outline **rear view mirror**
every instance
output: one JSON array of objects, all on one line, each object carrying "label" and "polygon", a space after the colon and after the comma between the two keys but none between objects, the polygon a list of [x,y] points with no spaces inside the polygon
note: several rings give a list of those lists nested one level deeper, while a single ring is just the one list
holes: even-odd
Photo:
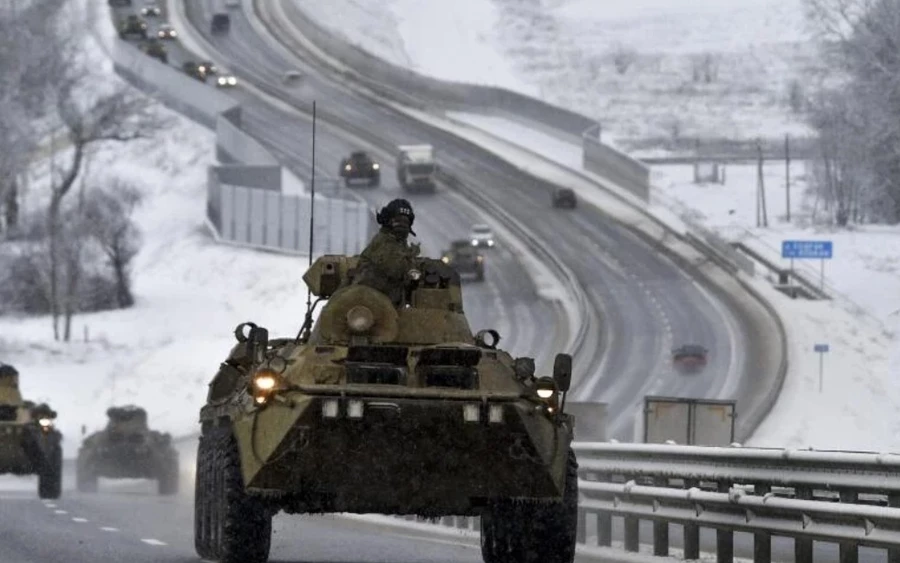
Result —
[{"label": "rear view mirror", "polygon": [[567,393],[571,385],[572,367],[572,356],[564,353],[558,353],[555,358],[553,370],[553,379],[555,380],[559,390],[562,393]]}]

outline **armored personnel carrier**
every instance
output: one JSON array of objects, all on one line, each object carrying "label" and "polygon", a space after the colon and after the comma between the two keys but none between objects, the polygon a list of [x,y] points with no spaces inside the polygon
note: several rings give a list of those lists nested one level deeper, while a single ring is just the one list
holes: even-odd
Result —
[{"label": "armored personnel carrier", "polygon": [[178,453],[174,448],[169,434],[153,431],[148,428],[146,411],[142,408],[130,405],[121,407],[114,407],[107,410],[108,422],[106,428],[85,438],[79,450],[76,465],[76,484],[79,492],[96,492],[99,477],[112,478],[138,478],[157,479],[159,495],[171,495],[177,493],[179,476]]},{"label": "armored personnel carrier", "polygon": [[53,425],[57,414],[46,404],[36,405],[32,402],[23,400],[19,388],[19,375],[16,369],[9,365],[0,364],[0,474],[9,473],[17,475],[38,474],[38,496],[43,499],[57,499],[61,493],[62,457],[61,434]]},{"label": "armored personnel carrier", "polygon": [[[210,383],[206,405],[201,409],[195,499],[195,547],[200,557],[230,563],[264,562],[269,554],[272,516],[277,513],[364,513],[481,516],[482,552],[486,563],[524,562],[571,563],[574,556],[577,513],[577,463],[571,447],[574,419],[564,412],[565,394],[571,384],[571,355],[557,354],[553,376],[536,377],[532,358],[515,358],[498,347],[499,333],[489,329],[473,334],[464,313],[459,274],[439,260],[422,259],[407,273],[402,304],[396,308],[387,296],[371,288],[350,283],[359,258],[333,255],[319,258],[302,277],[317,300],[309,310],[299,337],[270,339],[267,329],[248,322],[235,328],[236,344]],[[313,324],[314,308],[323,300],[328,300]]]},{"label": "armored personnel carrier", "polygon": [[149,56],[158,60],[165,64],[168,62],[168,55],[166,47],[158,40],[152,37],[143,47],[143,51]]},{"label": "armored personnel carrier", "polygon": [[119,23],[119,35],[121,39],[126,39],[135,36],[140,39],[147,39],[148,35],[148,27],[147,23],[136,15],[131,14]]}]

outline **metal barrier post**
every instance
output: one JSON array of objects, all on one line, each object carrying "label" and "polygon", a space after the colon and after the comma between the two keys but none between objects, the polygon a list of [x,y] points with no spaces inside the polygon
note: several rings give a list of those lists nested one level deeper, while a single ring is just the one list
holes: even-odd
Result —
[{"label": "metal barrier post", "polygon": [[[754,563],[771,563],[771,536],[767,533],[759,532],[754,534]],[[754,494],[758,496],[763,496],[771,492],[771,486],[757,483],[754,488]]]},{"label": "metal barrier post", "polygon": [[629,516],[625,516],[624,519],[624,540],[625,550],[629,552],[639,552],[639,526],[640,522],[638,518]]},{"label": "metal barrier post", "polygon": [[[716,529],[717,563],[733,563],[734,559],[734,546],[733,542],[734,534],[731,530]],[[718,492],[728,493],[730,489],[730,483],[718,483]]]},{"label": "metal barrier post", "polygon": [[[684,559],[693,560],[699,559],[700,549],[700,530],[698,525],[694,524],[684,524],[683,529]],[[699,486],[699,481],[693,480],[686,480],[684,485],[686,489],[694,488]]]},{"label": "metal barrier post", "polygon": [[[663,521],[653,521],[653,551],[655,556],[669,556],[669,522]],[[664,487],[669,485],[668,480],[664,478],[655,479],[655,486]]]},{"label": "metal barrier post", "polygon": [[[840,563],[858,563],[859,558],[858,545],[852,542],[841,542],[839,546],[839,555]],[[840,503],[854,503],[858,502],[858,493],[851,491],[840,491]]]},{"label": "metal barrier post", "polygon": [[[888,554],[887,563],[900,563],[900,548],[892,548],[888,550]],[[888,495],[888,506],[896,508],[900,506],[900,493],[894,493]]]},{"label": "metal barrier post", "polygon": [[[796,538],[794,539],[795,549],[795,563],[813,563],[813,540]],[[812,491],[808,488],[797,487],[795,490],[795,498],[802,500],[812,500]]]},{"label": "metal barrier post", "polygon": [[577,511],[577,522],[576,537],[577,543],[584,544],[586,543],[586,530],[587,526],[586,519],[587,513],[586,509],[579,507]]}]

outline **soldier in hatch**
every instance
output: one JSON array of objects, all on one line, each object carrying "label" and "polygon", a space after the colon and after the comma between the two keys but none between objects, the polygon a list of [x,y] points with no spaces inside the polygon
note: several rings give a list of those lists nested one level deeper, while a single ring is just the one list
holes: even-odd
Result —
[{"label": "soldier in hatch", "polygon": [[396,307],[402,302],[404,278],[407,272],[416,266],[415,258],[420,254],[420,245],[408,243],[408,236],[415,233],[412,228],[415,217],[411,204],[406,199],[394,199],[379,211],[376,216],[380,229],[360,255],[354,278],[353,283],[367,286],[379,290],[390,298]]}]

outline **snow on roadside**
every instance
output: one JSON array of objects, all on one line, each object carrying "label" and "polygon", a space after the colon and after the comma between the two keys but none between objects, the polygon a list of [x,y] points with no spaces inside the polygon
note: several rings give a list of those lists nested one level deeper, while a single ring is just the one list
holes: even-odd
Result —
[{"label": "snow on roadside", "polygon": [[[180,436],[196,427],[199,408],[205,400],[207,384],[234,343],[232,332],[237,323],[252,320],[270,329],[273,335],[295,335],[304,317],[306,292],[301,277],[307,265],[306,259],[216,245],[204,226],[206,203],[206,166],[215,163],[214,134],[160,105],[156,110],[172,124],[149,141],[103,145],[89,161],[90,179],[97,182],[114,177],[132,183],[145,197],[135,216],[145,242],[133,265],[135,306],[126,310],[79,315],[74,318],[72,342],[54,342],[48,317],[0,318],[0,359],[19,368],[23,393],[32,400],[47,401],[58,411],[66,458],[76,455],[82,423],[92,432],[105,423],[105,409],[114,404],[135,403],[147,407],[152,427]],[[39,178],[30,186],[28,206],[38,205],[47,182]],[[122,83],[107,64],[97,69],[108,83]],[[86,37],[85,48],[92,57],[103,57],[94,40]]]},{"label": "snow on roadside", "polygon": [[[900,403],[900,385],[893,376],[900,370],[900,347],[885,332],[883,323],[900,324],[900,270],[895,269],[900,260],[900,229],[871,227],[853,232],[820,233],[809,226],[814,201],[807,192],[807,169],[800,163],[793,164],[790,174],[792,190],[792,224],[786,224],[786,174],[784,161],[768,163],[762,168],[771,228],[754,229],[757,170],[755,165],[727,165],[724,184],[694,184],[691,165],[654,168],[657,196],[653,212],[667,209],[677,214],[687,213],[691,219],[707,227],[744,235],[744,240],[768,254],[774,261],[780,262],[780,241],[784,238],[830,239],[835,242],[835,259],[826,264],[826,276],[842,293],[868,310],[864,315],[841,298],[834,302],[795,301],[783,295],[761,278],[754,283],[776,308],[785,324],[788,337],[790,369],[782,392],[770,415],[747,445],[775,447],[807,447],[839,449],[867,449],[900,451],[900,423],[895,422]],[[499,118],[453,113],[450,117],[476,128],[464,134],[476,142],[502,152],[504,142],[521,146],[561,165],[580,170],[580,146]],[[585,182],[566,183],[577,191],[579,197],[627,221],[635,212],[626,212],[609,197]],[[547,175],[549,166],[533,159],[527,162],[515,151],[506,149],[507,157],[533,172]],[[819,356],[812,350],[816,343],[829,343],[830,351],[826,356],[822,393],[818,392]]]},{"label": "snow on roadside", "polygon": [[293,0],[305,13],[350,43],[356,45],[389,62],[441,79],[479,84],[505,86],[533,95],[537,91],[516,75],[506,57],[500,53],[501,46],[494,41],[494,30],[500,18],[499,8],[483,0],[456,0],[452,2],[435,2],[431,0],[385,0],[377,2],[353,0],[326,2],[315,0]]}]

